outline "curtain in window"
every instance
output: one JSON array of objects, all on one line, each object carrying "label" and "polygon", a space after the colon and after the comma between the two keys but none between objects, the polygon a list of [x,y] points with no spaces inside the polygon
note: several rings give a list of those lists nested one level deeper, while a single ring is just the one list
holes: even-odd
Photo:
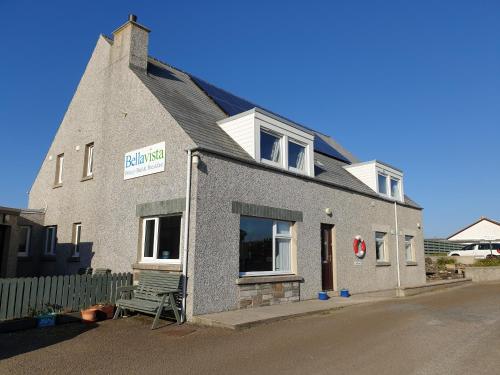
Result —
[{"label": "curtain in window", "polygon": [[302,170],[304,167],[304,151],[302,148],[301,152],[299,152],[297,156],[297,160],[296,164],[297,166],[296,168],[300,170]]},{"label": "curtain in window", "polygon": [[275,258],[275,271],[290,271],[290,240],[286,239],[276,239]]},{"label": "curtain in window", "polygon": [[271,160],[275,162],[279,162],[280,150],[280,139],[276,138],[274,141],[271,154]]}]

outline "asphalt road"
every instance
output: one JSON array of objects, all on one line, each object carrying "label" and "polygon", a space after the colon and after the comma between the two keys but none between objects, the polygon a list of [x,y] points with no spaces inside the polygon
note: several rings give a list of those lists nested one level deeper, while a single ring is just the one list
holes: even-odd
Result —
[{"label": "asphalt road", "polygon": [[221,329],[171,326],[153,331],[149,331],[150,320],[137,317],[105,322],[92,326],[70,324],[47,329],[41,329],[0,335],[0,374],[262,374],[500,374],[500,284],[476,285],[410,298],[350,307],[331,313],[294,319],[234,332]]}]

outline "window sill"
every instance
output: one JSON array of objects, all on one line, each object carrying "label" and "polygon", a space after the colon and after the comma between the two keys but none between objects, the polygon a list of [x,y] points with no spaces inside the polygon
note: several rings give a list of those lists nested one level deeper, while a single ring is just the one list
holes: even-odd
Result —
[{"label": "window sill", "polygon": [[291,274],[288,275],[277,275],[255,276],[242,276],[236,280],[236,284],[239,285],[256,284],[267,283],[290,282],[303,282],[304,280],[302,276]]},{"label": "window sill", "polygon": [[42,261],[56,261],[56,257],[55,255],[45,254],[42,257]]},{"label": "window sill", "polygon": [[53,189],[59,188],[63,186],[63,184],[61,183],[59,184],[55,184],[53,185]]},{"label": "window sill", "polygon": [[93,175],[89,175],[91,176],[86,176],[82,177],[81,182],[92,180],[94,177]]},{"label": "window sill", "polygon": [[391,266],[391,263],[390,262],[382,261],[377,261],[376,266],[379,267],[386,267]]},{"label": "window sill", "polygon": [[80,256],[72,256],[67,258],[67,262],[80,262]]},{"label": "window sill", "polygon": [[406,266],[418,266],[417,262],[413,261],[407,261],[406,264]]},{"label": "window sill", "polygon": [[178,272],[182,271],[182,264],[180,263],[162,263],[158,262],[160,263],[134,263],[131,267],[135,270],[147,270],[168,271],[173,271]]}]

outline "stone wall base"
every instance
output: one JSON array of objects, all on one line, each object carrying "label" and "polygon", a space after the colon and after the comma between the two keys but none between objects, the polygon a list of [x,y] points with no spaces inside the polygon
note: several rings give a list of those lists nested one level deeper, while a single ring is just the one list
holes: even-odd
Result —
[{"label": "stone wall base", "polygon": [[239,285],[239,308],[242,309],[263,306],[267,306],[292,302],[296,302],[300,300],[300,282],[296,281],[292,281],[288,282],[277,282],[269,283],[249,284]]}]

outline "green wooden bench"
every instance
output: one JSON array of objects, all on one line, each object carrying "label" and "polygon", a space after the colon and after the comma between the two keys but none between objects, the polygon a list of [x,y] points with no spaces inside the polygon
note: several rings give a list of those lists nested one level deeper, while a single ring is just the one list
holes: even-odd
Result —
[{"label": "green wooden bench", "polygon": [[180,324],[180,316],[179,309],[176,298],[181,291],[181,285],[182,275],[177,273],[160,272],[150,271],[142,271],[140,274],[138,285],[121,287],[117,287],[117,297],[116,304],[117,308],[113,319],[117,319],[122,314],[124,310],[135,311],[147,314],[152,314],[156,316],[150,329],[156,329],[160,318],[165,312],[173,310],[177,323]]}]

